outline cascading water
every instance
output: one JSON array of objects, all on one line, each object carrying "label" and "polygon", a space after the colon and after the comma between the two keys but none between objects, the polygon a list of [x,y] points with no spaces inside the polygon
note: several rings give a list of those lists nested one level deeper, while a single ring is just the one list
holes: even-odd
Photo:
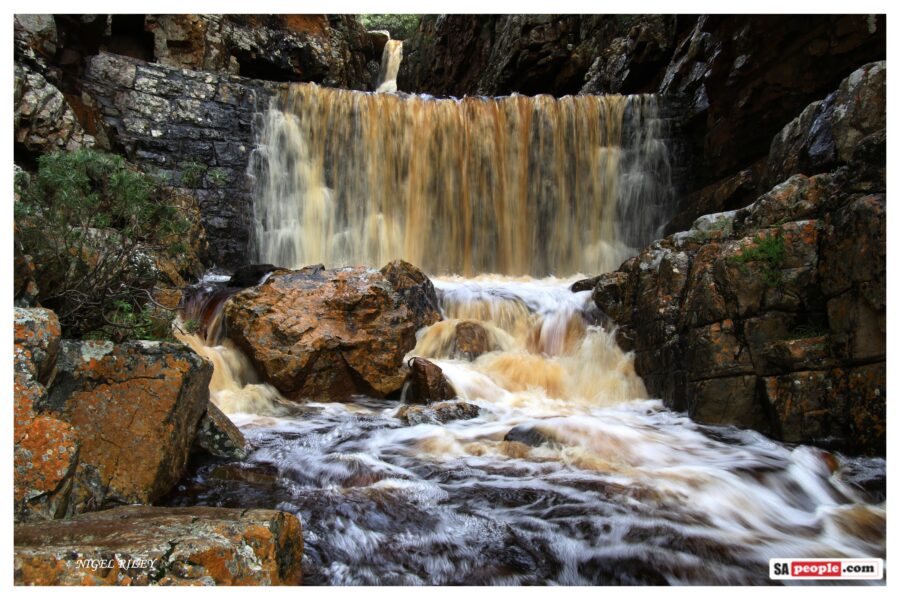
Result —
[{"label": "cascading water", "polygon": [[[462,401],[478,408],[477,418],[445,422],[426,412],[422,422],[404,419],[396,401],[358,397],[347,403],[290,403],[258,378],[247,358],[221,334],[221,307],[233,289],[206,289],[185,316],[199,321],[199,334],[180,337],[215,364],[210,396],[242,429],[253,451],[244,462],[196,464],[170,503],[275,508],[298,513],[304,526],[304,579],[314,584],[768,584],[769,557],[885,556],[884,460],[840,457],[809,447],[786,447],[754,432],[700,425],[652,400],[634,370],[633,356],[620,350],[586,292],[570,292],[574,274],[609,271],[658,234],[671,199],[670,171],[658,101],[652,96],[521,97],[448,99],[352,92],[297,84],[264,115],[259,144],[251,166],[256,179],[254,258],[288,268],[311,264],[376,266],[401,257],[433,273],[444,319],[420,331],[408,357],[426,357],[441,368]],[[477,327],[487,352],[480,355],[461,349],[460,332]],[[399,46],[384,51],[383,88],[395,77]]]},{"label": "cascading water", "polygon": [[290,268],[319,263],[329,266],[378,265],[400,257],[434,274],[568,275],[609,271],[654,238],[671,203],[670,172],[657,99],[651,96],[468,97],[461,100],[355,92],[296,84],[264,114],[259,143],[250,168],[256,180],[254,245],[256,260]]},{"label": "cascading water", "polygon": [[[307,584],[768,584],[768,558],[775,556],[885,556],[884,460],[837,457],[809,447],[789,448],[750,431],[699,425],[649,399],[630,356],[618,349],[611,332],[594,325],[589,292],[571,293],[570,280],[494,277],[434,279],[445,320],[420,331],[410,356],[426,356],[442,368],[463,401],[477,405],[480,415],[469,420],[409,425],[399,418],[397,401],[357,398],[347,403],[288,403],[271,387],[257,382],[245,358],[210,326],[205,341],[193,335],[182,338],[214,359],[217,375],[211,384],[212,398],[240,425],[253,450],[246,462],[200,464],[183,483],[171,503],[274,508],[298,513],[304,526],[304,577]],[[455,326],[471,320],[488,330],[491,351],[475,358],[453,353]],[[218,323],[214,310],[205,312],[204,322]]]},{"label": "cascading water", "polygon": [[402,59],[402,54],[403,42],[398,40],[388,40],[384,47],[378,85],[375,93],[392,93],[397,91],[397,83],[396,81]]}]

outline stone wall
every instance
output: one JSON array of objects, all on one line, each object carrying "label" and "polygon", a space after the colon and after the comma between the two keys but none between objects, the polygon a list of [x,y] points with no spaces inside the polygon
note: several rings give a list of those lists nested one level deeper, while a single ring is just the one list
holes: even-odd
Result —
[{"label": "stone wall", "polygon": [[85,104],[98,115],[96,121],[110,146],[147,171],[157,173],[173,185],[197,197],[210,248],[206,262],[228,268],[247,262],[252,197],[247,168],[254,142],[253,114],[266,109],[271,96],[283,85],[220,74],[198,72],[161,66],[117,55],[103,53],[89,59],[83,82]]}]

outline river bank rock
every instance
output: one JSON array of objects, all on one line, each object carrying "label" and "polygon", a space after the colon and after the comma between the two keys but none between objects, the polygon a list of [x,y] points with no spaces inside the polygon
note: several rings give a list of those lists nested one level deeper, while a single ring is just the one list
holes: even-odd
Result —
[{"label": "river bank rock", "polygon": [[122,507],[53,522],[16,526],[14,534],[14,580],[16,585],[299,585],[302,581],[301,563],[303,544],[300,521],[294,516],[280,511],[209,508]]},{"label": "river bank rock", "polygon": [[[398,392],[404,383],[403,356],[415,346],[415,331],[440,319],[437,313],[421,308],[438,305],[433,288],[422,273],[410,265],[403,270],[408,275],[394,285],[389,278],[393,270],[386,268],[386,273],[361,267],[336,269],[313,266],[295,271],[277,270],[264,283],[234,295],[225,306],[225,319],[228,335],[245,351],[261,374],[289,399],[320,398],[340,400],[357,393],[380,397]],[[415,285],[405,285],[407,280],[420,282]]]},{"label": "river bank rock", "polygon": [[[164,496],[182,475],[200,419],[207,407],[212,366],[183,345],[155,342],[128,342],[116,345],[110,342],[60,340],[53,333],[51,312],[40,309],[17,309],[17,314],[28,313],[31,317],[17,317],[16,365],[15,406],[16,466],[15,486],[16,520],[39,520],[93,511],[117,504],[150,503]],[[38,334],[24,325],[38,322],[40,318],[51,325]],[[36,377],[45,377],[46,388]],[[54,375],[38,375],[49,370]]]},{"label": "river bank rock", "polygon": [[236,425],[213,403],[209,401],[207,408],[198,425],[194,442],[195,448],[216,457],[242,460],[247,456],[246,443],[245,438]]},{"label": "river bank rock", "polygon": [[[840,120],[858,125],[830,135],[835,148],[847,146],[843,139],[860,142],[851,156],[814,164],[837,166],[831,173],[792,175],[743,209],[698,218],[689,231],[676,233],[650,245],[615,272],[599,276],[593,294],[594,302],[618,324],[617,338],[622,348],[635,351],[635,367],[651,393],[702,422],[750,427],[789,443],[808,443],[852,453],[883,454],[885,450],[886,264],[886,202],[882,151],[873,149],[884,141],[883,121],[869,111],[883,110],[883,66],[876,64],[861,68],[841,84],[839,91],[857,101],[841,101]],[[816,102],[773,141],[771,166],[805,164],[795,158],[812,148],[811,143],[782,143],[786,140],[814,140],[824,121],[807,117],[822,106]],[[833,118],[825,124],[834,132]]]}]

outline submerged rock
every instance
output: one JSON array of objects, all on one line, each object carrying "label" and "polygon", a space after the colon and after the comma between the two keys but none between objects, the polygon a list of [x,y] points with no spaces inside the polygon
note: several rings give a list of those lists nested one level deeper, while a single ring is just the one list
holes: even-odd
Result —
[{"label": "submerged rock", "polygon": [[14,534],[14,580],[17,585],[299,585],[302,581],[301,561],[303,552],[303,542],[300,522],[295,516],[281,511],[210,508],[121,507],[61,521],[16,526]]},{"label": "submerged rock", "polygon": [[422,404],[449,400],[457,396],[455,389],[443,373],[440,367],[425,359],[416,357],[409,362],[410,370],[408,385],[405,390],[403,398],[407,403]]},{"label": "submerged rock", "polygon": [[420,406],[402,405],[395,416],[410,425],[416,425],[426,423],[441,424],[456,420],[464,420],[476,418],[481,414],[478,406],[463,401],[445,401],[430,404],[426,406]]},{"label": "submerged rock", "polygon": [[415,331],[440,319],[439,314],[427,307],[438,306],[433,288],[425,275],[407,263],[401,270],[388,265],[382,272],[364,268],[323,269],[322,265],[274,274],[263,284],[236,294],[225,306],[225,316],[228,334],[248,355],[262,376],[288,398],[346,399],[355,393],[381,397],[400,391],[404,381],[403,357],[415,344]]}]

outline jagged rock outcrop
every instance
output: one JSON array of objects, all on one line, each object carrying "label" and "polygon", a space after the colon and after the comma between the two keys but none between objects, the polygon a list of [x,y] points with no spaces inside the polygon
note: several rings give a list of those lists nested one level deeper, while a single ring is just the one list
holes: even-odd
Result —
[{"label": "jagged rock outcrop", "polygon": [[237,427],[214,403],[208,402],[206,411],[198,424],[194,441],[195,449],[216,457],[242,460],[247,457],[246,442],[244,436]]},{"label": "jagged rock outcrop", "polygon": [[[404,381],[403,358],[415,345],[415,331],[438,320],[440,314],[420,309],[438,304],[432,286],[421,273],[413,273],[411,264],[405,270],[407,277],[392,280],[390,267],[379,271],[363,268],[325,269],[319,265],[293,271],[276,271],[262,284],[232,296],[224,308],[227,333],[248,355],[260,373],[286,396],[293,399],[308,398],[344,399],[355,393],[381,397],[400,391]],[[419,281],[414,287],[405,284],[410,281]]]},{"label": "jagged rock outcrop", "polygon": [[303,537],[299,520],[293,514],[271,510],[251,510],[203,507],[179,508],[129,506],[112,509],[49,523],[19,524],[14,531],[14,582],[19,585],[298,585],[302,582]]},{"label": "jagged rock outcrop", "polygon": [[203,227],[209,242],[207,262],[227,266],[235,266],[244,263],[248,247],[251,186],[245,174],[254,144],[252,121],[254,112],[264,110],[277,85],[237,77],[168,68],[112,54],[100,54],[90,59],[84,77],[84,89],[112,141],[129,159],[146,171],[156,173],[197,200]]},{"label": "jagged rock outcrop", "polygon": [[352,15],[305,15],[146,15],[145,28],[153,33],[155,59],[163,65],[200,71],[222,72],[257,79],[276,81],[315,82],[326,86],[365,90],[369,85],[366,62],[380,57],[365,30]]},{"label": "jagged rock outcrop", "polygon": [[16,64],[14,70],[14,121],[15,141],[20,154],[25,153],[25,158],[33,160],[37,155],[63,150],[73,150],[84,147],[92,147],[95,143],[94,138],[85,133],[76,115],[61,92],[41,74],[24,65]]},{"label": "jagged rock outcrop", "polygon": [[618,340],[622,347],[635,352],[635,366],[651,393],[700,421],[750,427],[791,443],[809,443],[855,453],[884,454],[885,442],[886,205],[884,171],[884,64],[861,67],[843,82],[834,98],[844,98],[831,118],[809,119],[809,114],[823,108],[817,102],[774,139],[769,167],[802,164],[816,145],[802,140],[822,140],[816,131],[828,132],[834,157],[811,166],[843,164],[830,173],[793,175],[741,210],[700,217],[689,231],[674,234],[647,247],[618,270],[600,277],[592,294],[597,305],[619,325]]}]

